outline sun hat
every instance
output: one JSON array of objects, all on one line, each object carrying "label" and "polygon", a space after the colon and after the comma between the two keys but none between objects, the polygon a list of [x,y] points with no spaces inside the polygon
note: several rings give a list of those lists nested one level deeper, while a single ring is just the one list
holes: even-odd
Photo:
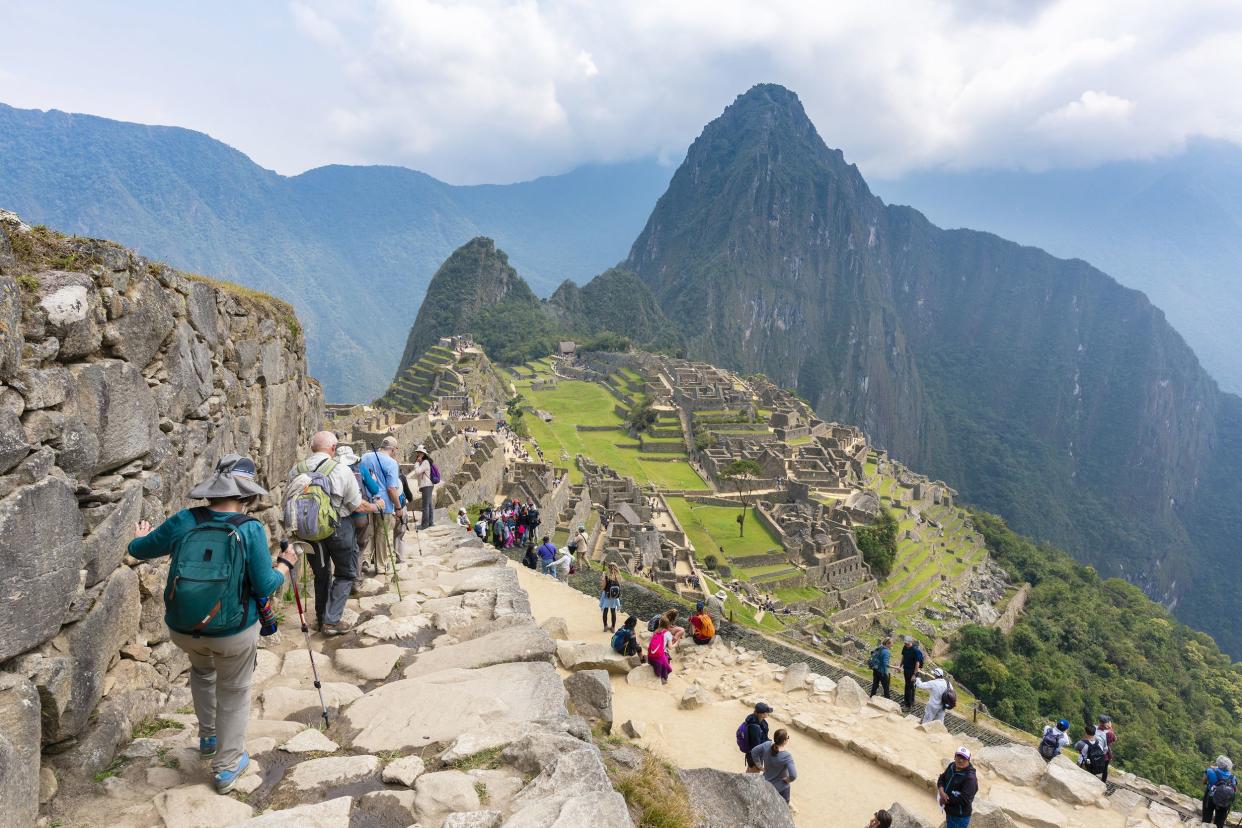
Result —
[{"label": "sun hat", "polygon": [[960,757],[964,758],[969,761],[971,758],[971,753],[969,749],[965,746],[960,746],[955,753],[955,757]]},{"label": "sun hat", "polygon": [[338,463],[344,463],[345,465],[352,466],[359,463],[360,459],[349,444],[341,444],[336,448],[335,458]]},{"label": "sun hat", "polygon": [[256,483],[254,479],[256,469],[253,460],[235,453],[230,453],[223,456],[218,462],[212,476],[193,487],[189,493],[190,499],[209,499],[242,498],[267,495],[268,491]]}]

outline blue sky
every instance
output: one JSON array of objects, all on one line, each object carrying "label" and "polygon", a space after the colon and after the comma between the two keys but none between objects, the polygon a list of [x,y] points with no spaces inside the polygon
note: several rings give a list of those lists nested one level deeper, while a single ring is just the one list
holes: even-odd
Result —
[{"label": "blue sky", "polygon": [[782,82],[799,93],[825,140],[876,178],[927,168],[1062,168],[1173,153],[1196,135],[1242,142],[1242,98],[1232,88],[1242,76],[1242,2],[1094,2],[991,0],[972,2],[770,2],[632,0],[626,3],[411,0],[175,3],[6,0],[0,12],[0,100],[19,107],[52,108],[200,129],[240,149],[263,165],[288,174],[331,162],[403,164],[454,182],[509,181],[563,171],[583,163],[657,156],[675,163],[705,122],[756,81]]}]

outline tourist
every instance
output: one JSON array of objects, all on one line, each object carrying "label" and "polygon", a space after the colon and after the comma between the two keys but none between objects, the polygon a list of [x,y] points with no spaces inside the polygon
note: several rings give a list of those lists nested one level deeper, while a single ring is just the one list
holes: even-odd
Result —
[{"label": "tourist", "polygon": [[[379,497],[380,486],[370,471],[360,463],[360,459],[350,445],[338,445],[334,455],[337,462],[348,466],[353,473],[364,501],[373,502]],[[370,516],[366,512],[359,510],[351,513],[350,518],[354,525],[355,546],[354,561],[354,587],[350,592],[356,594],[362,579],[361,574],[362,559],[369,538]]]},{"label": "tourist", "polygon": [[903,700],[905,708],[909,710],[913,707],[915,699],[915,685],[914,680],[915,674],[924,667],[924,655],[920,648],[919,643],[910,636],[905,636],[901,657],[904,680],[904,696]]},{"label": "tourist", "polygon": [[[378,448],[368,452],[361,457],[361,464],[366,466],[380,484],[384,510],[371,521],[372,531],[368,558],[372,569],[377,573],[385,568],[389,560],[393,558],[393,540],[395,519],[404,512],[399,505],[401,494],[400,469],[395,457],[398,443],[395,437],[386,436]],[[401,560],[398,553],[396,559]]]},{"label": "tourist", "polygon": [[891,828],[892,824],[892,818],[888,811],[883,809],[878,811],[873,816],[865,828]]},{"label": "tourist", "polygon": [[584,525],[579,525],[570,545],[575,554],[579,568],[586,568],[589,564],[589,555],[590,551],[589,544]]},{"label": "tourist", "polygon": [[1228,817],[1236,795],[1237,787],[1236,777],[1232,773],[1232,763],[1229,757],[1222,755],[1205,771],[1204,778],[1205,789],[1202,806],[1202,824],[1213,824],[1218,828],[1223,828],[1225,821]]},{"label": "tourist", "polygon": [[760,768],[765,779],[771,783],[784,800],[789,804],[791,783],[797,779],[796,767],[791,753],[786,749],[789,739],[787,731],[782,728],[775,731],[772,741],[767,741],[753,748],[750,754],[751,761]]},{"label": "tourist", "polygon": [[[217,464],[213,476],[190,490],[189,499],[206,499],[207,506],[176,511],[153,530],[148,521],[139,521],[126,551],[136,559],[148,560],[176,553],[168,572],[170,584],[175,584],[181,565],[208,566],[210,549],[201,543],[237,543],[244,560],[244,573],[236,578],[245,591],[243,598],[223,585],[228,583],[227,573],[219,582],[223,587],[215,593],[200,589],[176,591],[165,602],[165,617],[172,643],[187,654],[191,667],[189,680],[195,714],[199,724],[199,752],[204,757],[211,757],[216,790],[222,794],[230,792],[250,762],[244,747],[251,706],[251,688],[260,628],[257,601],[274,595],[285,584],[281,564],[292,578],[298,555],[292,547],[281,552],[274,566],[269,556],[268,536],[261,522],[245,514],[266,491],[254,481],[255,465],[251,459],[228,453]],[[220,555],[215,568],[226,568],[231,556]],[[228,599],[241,606],[223,606]]]},{"label": "tourist", "polygon": [[607,571],[600,576],[600,586],[601,590],[599,604],[601,611],[604,631],[615,631],[617,614],[620,608],[621,586],[621,578],[618,564],[614,562],[608,564]]},{"label": "tourist", "polygon": [[1050,761],[1060,753],[1061,749],[1069,746],[1070,740],[1067,732],[1070,726],[1068,720],[1062,719],[1057,722],[1055,727],[1051,724],[1044,726],[1040,743],[1038,747],[1040,754],[1046,761]]},{"label": "tourist", "polygon": [[458,525],[464,528],[469,532],[471,525],[466,508],[459,508],[457,520]]},{"label": "tourist", "polygon": [[1102,781],[1106,781],[1108,769],[1107,752],[1107,740],[1105,734],[1098,731],[1095,725],[1088,724],[1085,728],[1083,738],[1076,743],[1079,754],[1078,764],[1092,774],[1101,776]]},{"label": "tourist", "polygon": [[[536,551],[540,558],[540,573],[552,576],[555,576],[552,566],[558,549],[550,542],[550,537],[546,535],[542,537],[542,542]],[[501,533],[504,531],[502,526]]]},{"label": "tourist", "polygon": [[943,696],[950,687],[942,668],[934,668],[932,672],[933,679],[925,681],[921,679],[915,679],[915,688],[928,690],[929,697],[925,707],[922,723],[927,723],[938,720],[943,721],[946,710],[943,703]]},{"label": "tourist", "polygon": [[723,588],[713,594],[708,596],[705,602],[707,610],[712,619],[714,624],[718,629],[723,626],[725,619],[725,602],[727,599],[727,594]]},{"label": "tourist", "polygon": [[[1113,746],[1117,737],[1113,722],[1110,716],[1105,714],[1100,714],[1097,719],[1097,738],[1101,738],[1105,751],[1105,757],[1106,761],[1110,766],[1113,759]],[[1107,782],[1108,770],[1106,766],[1102,779]]]},{"label": "tourist", "polygon": [[647,658],[655,673],[661,680],[662,684],[667,684],[668,678],[671,673],[670,651],[673,645],[673,638],[667,618],[661,617],[657,628],[648,645]]},{"label": "tourist", "polygon": [[890,647],[892,642],[890,637],[885,637],[879,646],[873,650],[869,662],[869,666],[872,671],[872,684],[870,690],[869,697],[874,696],[878,687],[882,686],[885,698],[890,699],[890,679],[889,670],[891,655]]},{"label": "tourist", "polygon": [[636,626],[638,622],[638,618],[634,616],[629,616],[620,629],[616,630],[611,641],[612,650],[624,656],[638,656],[643,659],[636,632]]},{"label": "tourist", "polygon": [[971,755],[968,747],[962,746],[956,752],[953,760],[937,780],[937,796],[946,818],[945,828],[968,828],[971,817],[973,800],[978,790],[978,783],[975,769],[971,763]]},{"label": "tourist", "polygon": [[758,702],[739,728],[737,736],[738,745],[745,757],[746,773],[758,773],[762,770],[754,761],[751,755],[751,751],[768,740],[768,715],[772,712],[772,708],[764,702]]},{"label": "tourist", "polygon": [[672,643],[675,647],[684,637],[686,632],[685,627],[675,624],[679,614],[677,609],[673,608],[666,611],[661,617],[667,622],[668,628],[672,637]]},{"label": "tourist", "polygon": [[332,431],[322,431],[313,435],[311,443],[312,454],[289,470],[285,501],[306,489],[312,472],[323,475],[327,482],[326,490],[332,506],[337,511],[338,521],[331,536],[310,544],[312,550],[307,559],[313,571],[317,630],[328,635],[340,635],[350,628],[340,620],[357,574],[355,567],[357,556],[354,526],[348,516],[357,510],[380,518],[380,499],[373,503],[364,501],[354,475],[347,466],[336,461],[337,437]]},{"label": "tourist", "polygon": [[696,604],[696,613],[689,618],[692,630],[692,639],[696,645],[709,645],[715,637],[715,627],[709,613],[705,612],[705,602],[699,600]]},{"label": "tourist", "polygon": [[415,448],[414,458],[415,462],[412,474],[421,496],[421,519],[418,530],[430,529],[433,524],[434,506],[434,497],[433,462],[424,445],[420,444]]},{"label": "tourist", "polygon": [[554,560],[552,566],[555,577],[561,582],[566,583],[572,571],[573,563],[574,559],[567,547],[563,547],[558,550],[557,556]]}]

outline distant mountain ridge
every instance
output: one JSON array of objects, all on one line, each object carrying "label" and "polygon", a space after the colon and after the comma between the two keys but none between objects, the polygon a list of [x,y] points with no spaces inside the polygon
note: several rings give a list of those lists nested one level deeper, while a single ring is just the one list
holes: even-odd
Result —
[{"label": "distant mountain ridge", "polygon": [[111,238],[183,268],[230,279],[280,296],[293,303],[306,329],[310,366],[331,401],[363,401],[377,397],[393,375],[410,318],[437,266],[458,246],[479,234],[496,238],[513,256],[536,291],[548,294],[567,278],[585,280],[619,261],[672,172],[653,161],[581,168],[566,174],[513,185],[451,186],[417,171],[396,167],[325,166],[288,178],[260,167],[229,146],[192,130],[125,123],[92,116],[17,109],[0,104],[0,206],[67,232]]},{"label": "distant mountain ridge", "polygon": [[744,372],[760,371],[807,398],[824,417],[858,425],[901,460],[959,485],[965,498],[1004,515],[1018,531],[1064,545],[1108,575],[1123,575],[1174,608],[1183,619],[1212,633],[1231,653],[1242,653],[1242,613],[1222,572],[1230,568],[1240,552],[1234,524],[1242,491],[1235,469],[1242,467],[1242,398],[1220,392],[1187,345],[1146,298],[1081,261],[1065,261],[986,233],[940,230],[911,208],[885,206],[840,152],[825,146],[792,91],[763,84],[738,97],[693,143],[624,264],[648,285],[668,316],[686,333],[688,354]]}]

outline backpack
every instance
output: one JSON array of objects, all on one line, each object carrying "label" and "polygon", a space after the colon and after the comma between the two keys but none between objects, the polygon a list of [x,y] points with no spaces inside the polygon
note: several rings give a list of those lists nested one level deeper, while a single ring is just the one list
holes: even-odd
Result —
[{"label": "backpack", "polygon": [[1229,809],[1232,805],[1236,795],[1237,783],[1236,779],[1231,773],[1217,780],[1210,790],[1210,797],[1214,806],[1218,808]]},{"label": "backpack", "polygon": [[440,472],[436,464],[433,461],[430,465],[430,480],[433,485],[439,484],[441,481],[441,477]]},{"label": "backpack", "polygon": [[1088,745],[1086,751],[1087,766],[1090,772],[1094,774],[1102,773],[1107,768],[1107,762],[1105,752],[1098,742],[1093,739]]},{"label": "backpack", "polygon": [[312,470],[304,460],[295,467],[297,474],[289,484],[284,507],[284,525],[298,539],[309,542],[321,541],[331,536],[336,530],[339,518],[336,508],[332,504],[333,487],[328,476],[337,466],[335,459],[327,458]]},{"label": "backpack", "polygon": [[955,708],[958,700],[956,692],[952,685],[946,680],[947,688],[941,697],[942,704],[945,710],[951,710]]},{"label": "backpack", "polygon": [[1044,734],[1039,744],[1038,749],[1041,756],[1047,761],[1051,761],[1060,751],[1060,731],[1050,727]]},{"label": "backpack", "polygon": [[648,659],[662,659],[666,654],[665,634],[658,630],[650,641],[648,647]]},{"label": "backpack", "polygon": [[205,506],[191,509],[196,525],[184,535],[173,550],[164,595],[167,624],[172,630],[198,638],[203,632],[210,635],[239,631],[244,628],[248,614],[249,589],[247,580],[245,546],[237,529],[256,518],[238,513],[221,520],[215,519]]},{"label": "backpack", "polygon": [[738,727],[735,735],[737,744],[741,752],[745,753],[749,753],[750,748],[748,734],[748,722],[744,720]]},{"label": "backpack", "polygon": [[607,596],[610,599],[619,599],[621,596],[621,588],[619,584],[613,583],[608,587]]},{"label": "backpack", "polygon": [[882,668],[881,651],[883,647],[876,647],[871,653],[868,665],[871,670],[879,672]]}]

